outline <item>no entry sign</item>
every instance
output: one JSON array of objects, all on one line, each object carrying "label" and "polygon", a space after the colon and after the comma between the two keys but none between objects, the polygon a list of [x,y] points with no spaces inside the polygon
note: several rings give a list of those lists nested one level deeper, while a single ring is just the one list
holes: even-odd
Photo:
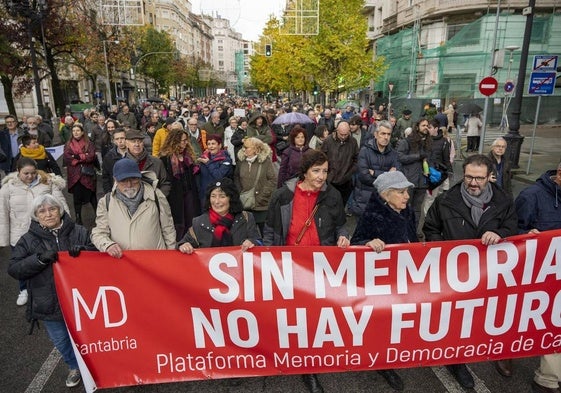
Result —
[{"label": "no entry sign", "polygon": [[486,96],[489,96],[493,94],[497,91],[498,87],[498,81],[494,78],[490,76],[489,76],[482,79],[479,84],[479,89],[480,93]]}]

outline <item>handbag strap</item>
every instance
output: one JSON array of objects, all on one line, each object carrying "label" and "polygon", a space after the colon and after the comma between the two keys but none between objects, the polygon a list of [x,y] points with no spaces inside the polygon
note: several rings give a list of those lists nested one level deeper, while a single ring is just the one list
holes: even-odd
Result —
[{"label": "handbag strap", "polygon": [[255,180],[252,188],[256,189],[255,188],[259,179],[260,173],[261,173],[261,169],[262,167],[260,162],[259,165],[259,166],[256,177],[255,176]]},{"label": "handbag strap", "polygon": [[316,204],[310,215],[306,221],[305,222],[295,242],[295,245],[299,245],[299,244],[303,237],[306,231],[311,224],[314,217],[319,207],[319,204]]}]

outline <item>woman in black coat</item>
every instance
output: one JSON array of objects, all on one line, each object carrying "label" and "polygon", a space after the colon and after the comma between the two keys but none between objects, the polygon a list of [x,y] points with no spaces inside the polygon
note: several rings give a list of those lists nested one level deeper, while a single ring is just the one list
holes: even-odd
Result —
[{"label": "woman in black coat", "polygon": [[[409,198],[408,188],[414,186],[401,171],[389,171],[379,175],[374,182],[374,186],[377,192],[373,192],[364,212],[360,217],[351,240],[351,245],[365,245],[371,247],[375,252],[380,252],[384,249],[386,244],[395,244],[417,242],[414,211],[408,204]],[[391,387],[396,390],[403,390],[403,383],[400,377],[395,371],[390,369],[378,371],[386,380]]]},{"label": "woman in black coat", "polygon": [[19,239],[12,253],[8,273],[13,277],[20,280],[26,280],[30,300],[27,304],[28,317],[33,322],[38,320],[42,321],[51,340],[69,367],[69,371],[66,381],[66,387],[72,387],[78,385],[81,379],[77,361],[75,357],[72,344],[62,314],[56,291],[52,266],[58,259],[58,251],[69,251],[71,256],[77,256],[82,248],[94,249],[90,241],[87,229],[74,223],[58,200],[49,194],[43,194],[34,199],[32,205],[32,220],[28,232]]}]

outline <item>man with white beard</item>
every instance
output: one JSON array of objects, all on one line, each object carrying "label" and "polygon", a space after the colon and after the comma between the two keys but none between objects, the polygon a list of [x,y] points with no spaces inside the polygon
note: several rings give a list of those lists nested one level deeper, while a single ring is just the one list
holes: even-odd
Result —
[{"label": "man with white beard", "polygon": [[[151,179],[144,178],[136,162],[126,157],[114,163],[113,173],[115,184],[111,192],[99,201],[96,216],[96,225],[92,230],[91,239],[96,248],[116,258],[121,258],[124,250],[140,250],[175,249],[176,234],[170,207],[164,194],[150,182]],[[151,171],[145,174],[155,176]]]}]

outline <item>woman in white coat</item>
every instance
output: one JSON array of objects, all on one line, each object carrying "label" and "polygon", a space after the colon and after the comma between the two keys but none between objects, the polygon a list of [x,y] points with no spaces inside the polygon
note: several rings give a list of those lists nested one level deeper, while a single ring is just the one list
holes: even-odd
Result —
[{"label": "woman in white coat", "polygon": [[[5,247],[9,245],[14,248],[19,238],[28,231],[31,220],[31,207],[34,197],[45,194],[52,194],[61,204],[68,213],[70,211],[62,191],[66,186],[66,181],[60,176],[42,171],[37,169],[37,163],[33,159],[26,157],[21,157],[16,164],[16,172],[12,172],[3,179],[0,191],[0,247]],[[20,281],[20,292],[17,299],[16,304],[20,306],[27,304],[28,296],[24,281]]]}]

